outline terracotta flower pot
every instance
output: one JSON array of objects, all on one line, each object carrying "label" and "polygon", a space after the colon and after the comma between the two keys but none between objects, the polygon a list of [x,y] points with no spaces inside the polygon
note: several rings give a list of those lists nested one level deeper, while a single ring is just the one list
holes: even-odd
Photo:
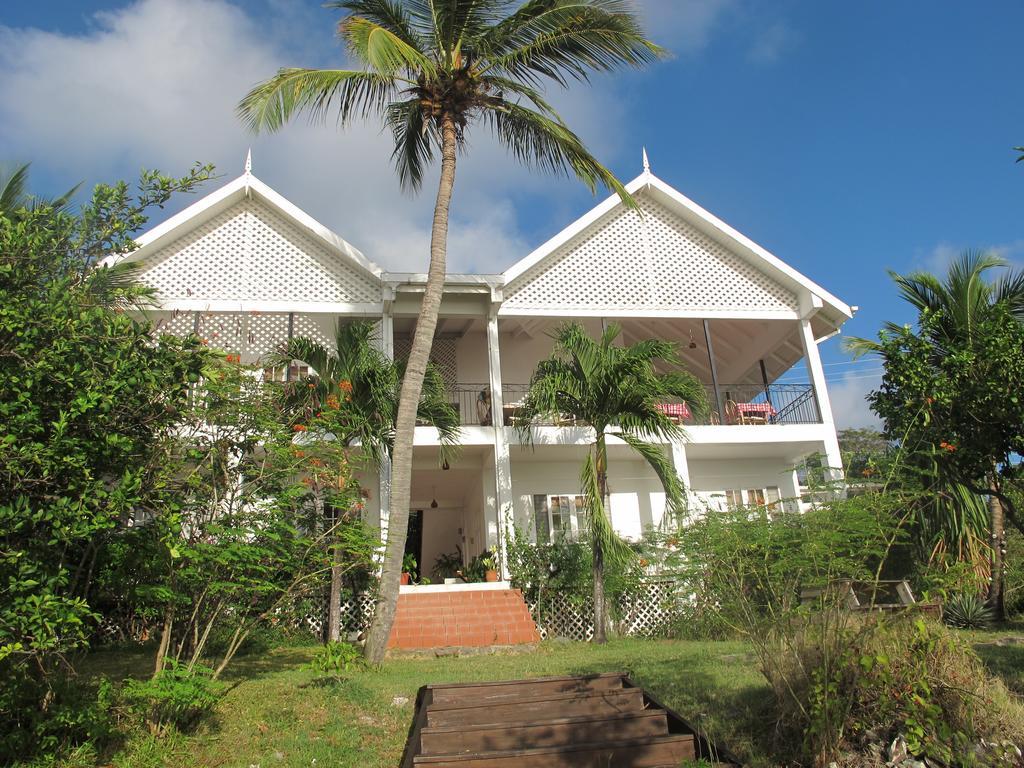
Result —
[{"label": "terracotta flower pot", "polygon": [[487,582],[498,582],[498,574],[496,570],[487,570],[485,576]]},{"label": "terracotta flower pot", "polygon": [[411,575],[407,572],[401,572],[400,583],[402,585],[409,585],[411,580]]}]

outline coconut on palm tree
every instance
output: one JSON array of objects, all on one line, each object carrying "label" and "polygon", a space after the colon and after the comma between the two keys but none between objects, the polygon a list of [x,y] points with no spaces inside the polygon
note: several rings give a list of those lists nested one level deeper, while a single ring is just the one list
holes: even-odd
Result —
[{"label": "coconut on palm tree", "polygon": [[581,472],[581,485],[587,516],[587,530],[592,550],[594,629],[594,642],[604,642],[607,636],[608,614],[604,586],[605,563],[631,558],[632,552],[615,532],[610,517],[610,492],[608,478],[608,440],[621,441],[644,459],[657,476],[665,492],[665,516],[677,516],[686,509],[686,494],[682,482],[663,449],[664,443],[685,438],[684,430],[657,406],[668,401],[685,402],[696,415],[706,415],[708,408],[705,390],[697,378],[682,368],[673,342],[651,339],[624,346],[617,343],[622,329],[616,324],[609,324],[599,339],[592,339],[578,323],[562,326],[554,336],[555,344],[552,356],[538,365],[523,404],[516,414],[523,419],[521,429],[524,440],[531,440],[533,424],[541,420],[567,417],[590,428],[595,436]]},{"label": "coconut on palm tree", "polygon": [[[298,360],[316,372],[284,389],[288,409],[300,419],[331,406],[338,407],[343,401],[345,418],[339,419],[332,437],[345,446],[358,446],[359,451],[378,468],[393,449],[396,417],[404,363],[389,360],[374,343],[375,325],[371,321],[359,320],[349,323],[337,323],[334,350],[305,336],[292,338],[268,360],[272,365],[287,366]],[[417,420],[437,428],[443,455],[455,445],[459,432],[459,415],[448,401],[444,381],[435,368],[428,364],[417,410]],[[340,640],[340,601],[342,569],[336,558],[332,569],[329,601],[327,641]]]},{"label": "coconut on palm tree", "polygon": [[[1005,260],[992,253],[966,251],[951,263],[944,279],[923,270],[904,275],[889,272],[903,298],[918,311],[932,359],[941,360],[979,347],[984,321],[1004,312],[1018,321],[1024,321],[1024,271],[1007,271],[997,280],[987,279],[991,270],[1009,266]],[[989,572],[988,604],[1000,618],[1003,614],[1003,543],[1005,539],[1005,516],[1013,512],[1003,504],[1010,501],[1000,490],[998,467],[993,459],[987,469],[987,489],[972,486],[976,478],[949,477],[929,458],[927,469],[933,475],[938,498],[928,508],[935,516],[923,529],[937,529],[945,539],[941,544],[958,552],[978,552],[976,544],[982,491],[988,496]],[[847,338],[846,348],[859,355],[869,353],[886,354],[885,340],[904,334],[904,328],[887,322],[880,333],[881,342],[862,338]],[[935,455],[941,454],[940,446],[931,446]]]},{"label": "coconut on palm tree", "polygon": [[284,69],[248,93],[239,105],[240,116],[255,130],[276,130],[300,111],[320,120],[335,112],[342,128],[358,117],[380,118],[395,138],[392,158],[404,187],[418,190],[428,167],[440,155],[440,174],[433,215],[427,280],[398,408],[392,470],[392,489],[388,539],[381,577],[380,593],[366,647],[367,658],[378,663],[383,657],[395,612],[408,522],[414,428],[421,386],[436,327],[444,282],[448,223],[458,152],[465,149],[471,128],[484,127],[520,161],[543,170],[575,176],[593,190],[599,183],[632,201],[611,172],[596,160],[543,96],[542,86],[546,81],[565,87],[569,80],[586,81],[591,73],[646,65],[662,52],[644,37],[629,0],[526,0],[517,6],[510,0],[341,0],[327,5],[348,11],[338,30],[356,66],[350,69]]}]

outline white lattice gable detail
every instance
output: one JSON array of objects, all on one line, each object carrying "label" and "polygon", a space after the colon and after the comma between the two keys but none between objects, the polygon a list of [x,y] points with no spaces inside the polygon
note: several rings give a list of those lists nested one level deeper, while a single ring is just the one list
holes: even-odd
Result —
[{"label": "white lattice gable detail", "polygon": [[626,186],[644,212],[642,216],[628,209],[613,195],[504,273],[506,284],[501,315],[671,316],[791,318],[806,314],[806,307],[814,296],[818,308],[824,307],[832,325],[838,325],[853,314],[847,305],[646,171]]},{"label": "white lattice gable detail", "polygon": [[140,247],[126,258],[140,266],[140,279],[155,289],[163,308],[208,311],[244,310],[330,312],[379,312],[381,301],[381,270],[347,242],[308,216],[250,174],[246,173],[137,239]]}]

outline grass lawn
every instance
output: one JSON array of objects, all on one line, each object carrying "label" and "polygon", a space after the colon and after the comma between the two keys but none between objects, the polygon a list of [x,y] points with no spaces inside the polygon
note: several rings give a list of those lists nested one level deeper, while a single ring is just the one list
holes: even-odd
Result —
[{"label": "grass lawn", "polygon": [[[350,673],[344,681],[324,685],[306,665],[314,647],[289,647],[237,660],[226,674],[231,688],[218,707],[216,719],[193,736],[158,740],[139,735],[111,758],[111,765],[138,768],[153,766],[242,766],[279,767],[346,766],[393,768],[398,764],[412,717],[416,692],[422,684],[624,670],[696,725],[699,721],[711,736],[744,756],[764,755],[769,747],[750,735],[770,732],[769,692],[746,645],[738,642],[700,642],[619,640],[602,647],[585,644],[543,644],[536,652],[454,658],[408,658],[388,660],[379,670],[363,669]],[[146,673],[152,657],[139,651],[96,651],[82,667],[83,674],[117,679]],[[409,700],[396,706],[396,696]]]},{"label": "grass lawn", "polygon": [[[465,657],[391,659],[379,670],[363,669],[351,673],[342,681],[325,684],[306,666],[315,647],[286,647],[236,660],[226,677],[231,688],[218,706],[216,718],[193,736],[158,740],[141,735],[132,739],[110,760],[113,766],[140,768],[152,766],[213,766],[270,767],[355,766],[366,768],[397,766],[411,721],[416,690],[423,684],[624,670],[671,707],[754,766],[771,765],[771,695],[746,644],[738,642],[709,642],[616,640],[605,646],[548,643],[531,653]],[[1015,690],[1024,695],[1024,645],[995,645],[1001,637],[1024,634],[1020,627],[1008,633],[966,633],[986,663]],[[119,680],[131,675],[145,675],[152,656],[141,651],[110,650],[93,653],[82,667],[83,674]],[[395,704],[397,696],[408,700]]]}]

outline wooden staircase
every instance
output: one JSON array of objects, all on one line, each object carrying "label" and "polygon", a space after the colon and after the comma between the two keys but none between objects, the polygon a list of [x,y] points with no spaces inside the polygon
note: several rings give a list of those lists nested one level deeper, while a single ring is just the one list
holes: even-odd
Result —
[{"label": "wooden staircase", "polygon": [[621,672],[589,676],[555,677],[481,683],[430,685],[422,687],[417,695],[416,712],[403,757],[402,768],[429,766],[436,768],[663,768],[703,757],[717,765],[736,765],[736,760],[701,738],[681,717],[661,705]]}]

